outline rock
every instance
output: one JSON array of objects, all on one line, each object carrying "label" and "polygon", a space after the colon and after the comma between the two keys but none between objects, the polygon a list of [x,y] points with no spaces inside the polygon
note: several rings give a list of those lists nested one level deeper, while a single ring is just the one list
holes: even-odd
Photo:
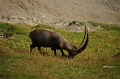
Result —
[{"label": "rock", "polygon": [[103,66],[103,68],[116,68],[118,66]]},{"label": "rock", "polygon": [[0,32],[0,37],[3,38],[4,36],[3,32]]}]

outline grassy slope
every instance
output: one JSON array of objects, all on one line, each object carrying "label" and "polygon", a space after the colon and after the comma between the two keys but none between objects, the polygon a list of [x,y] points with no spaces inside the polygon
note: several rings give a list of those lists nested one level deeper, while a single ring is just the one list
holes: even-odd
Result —
[{"label": "grassy slope", "polygon": [[[9,39],[4,39],[0,38],[0,78],[7,79],[39,79],[37,78],[44,79],[89,79],[118,79],[120,78],[119,73],[120,75],[120,65],[119,58],[114,59],[110,57],[119,52],[120,52],[120,32],[118,31],[120,28],[115,26],[118,29],[113,29],[113,25],[105,26],[103,27],[107,30],[103,30],[98,32],[89,32],[89,44],[87,47],[87,49],[73,59],[62,58],[61,55],[60,51],[57,51],[58,55],[57,57],[53,57],[53,51],[52,51],[48,48],[42,48],[42,52],[43,51],[45,55],[44,56],[40,55],[38,51],[36,49],[31,53],[29,53],[29,46],[31,43],[28,34],[30,31],[36,28],[44,28],[51,29],[55,31],[57,31],[63,34],[67,39],[73,43],[78,46],[83,37],[84,33],[72,32],[70,32],[62,30],[55,29],[55,28],[42,25],[31,27],[33,26],[29,27],[26,25],[15,25],[3,23],[0,23],[0,28],[3,32],[8,34],[12,34],[14,37],[13,39],[7,38]],[[102,67],[106,65],[109,66],[118,66],[115,68],[104,68]],[[9,26],[9,32],[7,32],[3,26],[8,28]],[[17,29],[12,29],[13,27]]]}]

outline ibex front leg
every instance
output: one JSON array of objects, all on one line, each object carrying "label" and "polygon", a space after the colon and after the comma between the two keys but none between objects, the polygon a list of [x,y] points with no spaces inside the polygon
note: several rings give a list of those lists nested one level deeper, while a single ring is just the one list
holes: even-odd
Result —
[{"label": "ibex front leg", "polygon": [[60,50],[62,54],[62,56],[66,56],[65,55],[62,48],[61,50],[60,48]]},{"label": "ibex front leg", "polygon": [[56,49],[55,48],[51,48],[54,52],[54,56],[58,55],[56,53]]}]

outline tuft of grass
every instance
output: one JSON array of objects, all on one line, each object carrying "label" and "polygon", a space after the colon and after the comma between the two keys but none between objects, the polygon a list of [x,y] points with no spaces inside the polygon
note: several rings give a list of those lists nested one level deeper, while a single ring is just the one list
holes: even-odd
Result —
[{"label": "tuft of grass", "polygon": [[91,21],[90,23],[95,27],[100,26],[101,26],[101,23]]},{"label": "tuft of grass", "polygon": [[86,22],[80,22],[81,25],[86,25]]},{"label": "tuft of grass", "polygon": [[54,27],[52,26],[47,25],[43,24],[38,24],[40,25],[36,25],[35,27],[32,27],[32,29],[42,28],[43,29],[49,29],[54,30]]}]

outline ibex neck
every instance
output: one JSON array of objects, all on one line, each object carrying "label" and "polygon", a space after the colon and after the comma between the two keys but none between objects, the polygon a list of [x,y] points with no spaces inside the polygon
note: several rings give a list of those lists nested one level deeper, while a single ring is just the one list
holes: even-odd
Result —
[{"label": "ibex neck", "polygon": [[66,41],[65,46],[65,50],[69,50],[67,51],[72,50],[76,50],[77,48],[77,47],[68,41]]}]

